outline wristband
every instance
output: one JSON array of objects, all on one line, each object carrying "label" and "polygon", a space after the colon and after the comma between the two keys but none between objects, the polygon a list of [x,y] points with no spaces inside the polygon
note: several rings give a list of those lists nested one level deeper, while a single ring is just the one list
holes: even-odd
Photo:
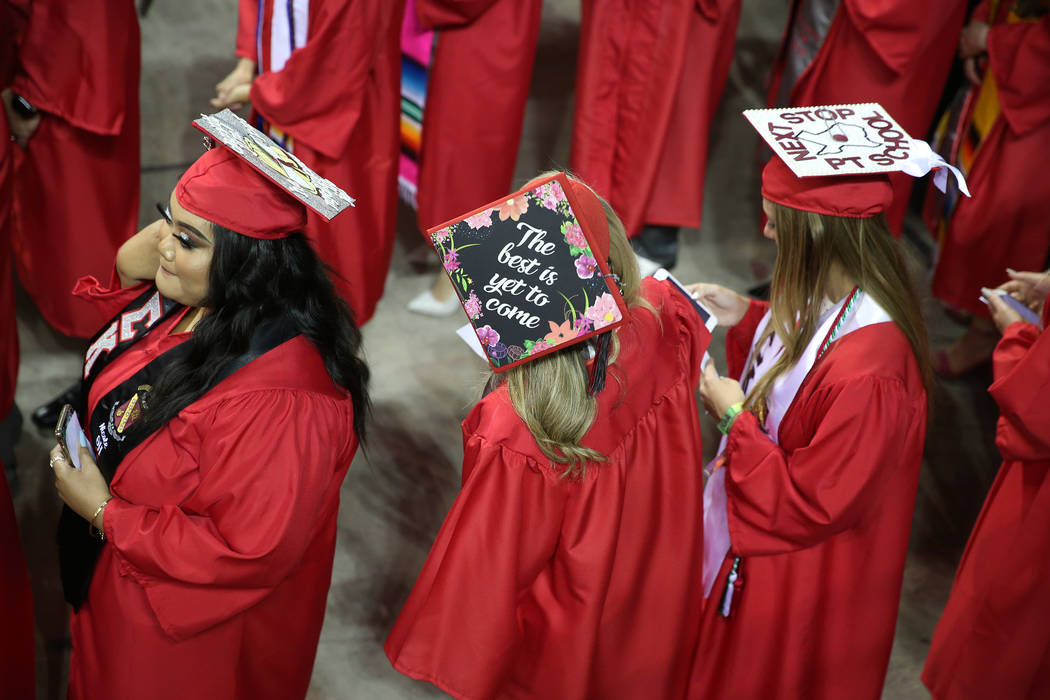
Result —
[{"label": "wristband", "polygon": [[717,426],[720,432],[727,435],[736,419],[743,411],[743,403],[739,402],[730,406],[722,417]]},{"label": "wristband", "polygon": [[40,111],[23,97],[16,93],[12,93],[12,110],[24,119],[28,119],[37,115]]}]

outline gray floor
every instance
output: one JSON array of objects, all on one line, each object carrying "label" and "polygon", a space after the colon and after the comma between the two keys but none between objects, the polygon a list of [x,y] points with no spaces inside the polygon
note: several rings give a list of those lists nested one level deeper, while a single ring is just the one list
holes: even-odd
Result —
[{"label": "gray floor", "polygon": [[[478,396],[484,368],[451,334],[460,320],[419,319],[405,311],[406,302],[428,284],[432,271],[409,211],[403,211],[386,295],[364,333],[374,381],[375,418],[367,451],[359,454],[344,485],[335,570],[310,698],[403,698],[441,696],[431,686],[411,681],[392,671],[379,646],[401,605],[458,486],[461,452],[458,423]],[[918,678],[934,626],[947,597],[954,565],[998,462],[993,441],[995,407],[985,392],[990,376],[979,372],[964,379],[941,383],[936,394],[894,647],[884,698],[928,698]],[[713,280],[743,290],[766,275],[776,251],[756,233],[758,175],[753,159],[757,139],[739,112],[763,103],[762,83],[782,31],[785,3],[775,0],[744,0],[736,57],[714,131],[702,228],[684,232],[684,251],[676,274],[685,281]],[[152,218],[152,202],[166,199],[182,169],[200,153],[199,139],[188,121],[207,106],[214,84],[231,68],[236,5],[232,0],[160,1],[142,23],[143,223]],[[39,698],[63,698],[69,642],[52,543],[58,505],[45,465],[50,436],[27,425],[17,449],[21,490],[15,501],[33,579],[37,625]],[[576,0],[545,0],[536,71],[528,109],[517,170],[519,179],[567,162],[572,110],[572,89],[579,15]],[[26,413],[50,398],[75,378],[83,343],[53,333],[23,296],[18,308],[22,353],[17,402]],[[934,342],[943,345],[961,334],[930,299],[925,302]],[[913,255],[915,271],[926,288],[928,275],[922,255]],[[427,345],[426,361],[420,361],[419,344]]]}]

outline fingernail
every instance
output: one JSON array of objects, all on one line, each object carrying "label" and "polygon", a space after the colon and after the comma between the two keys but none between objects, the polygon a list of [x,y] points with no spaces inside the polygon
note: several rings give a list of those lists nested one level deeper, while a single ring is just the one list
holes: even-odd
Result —
[{"label": "fingernail", "polygon": [[1009,268],[1006,268],[1007,273],[1011,275],[1017,274],[1015,270],[1011,268],[1007,267]]}]

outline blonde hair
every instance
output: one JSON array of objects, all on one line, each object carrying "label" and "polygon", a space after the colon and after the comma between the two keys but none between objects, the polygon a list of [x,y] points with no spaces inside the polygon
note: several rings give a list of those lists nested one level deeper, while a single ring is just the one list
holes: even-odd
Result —
[{"label": "blonde hair", "polygon": [[[580,344],[510,369],[501,375],[507,384],[510,399],[515,411],[528,427],[541,451],[553,464],[564,465],[563,477],[582,479],[588,462],[602,462],[607,459],[600,451],[579,444],[594,422],[597,410],[597,398],[588,395],[589,374]],[[622,293],[629,308],[640,307],[656,312],[640,293],[640,274],[635,256],[626,236],[624,226],[609,204],[599,197],[609,225],[610,250],[609,255],[610,271],[619,276]],[[620,350],[620,341],[615,329],[611,335],[607,370],[623,390],[624,382],[613,366]],[[552,174],[546,173],[533,179],[530,183]]]},{"label": "blonde hair", "polygon": [[920,311],[919,296],[907,269],[899,243],[890,235],[884,214],[869,218],[847,218],[807,212],[773,203],[778,250],[770,293],[772,320],[759,342],[763,344],[774,331],[784,344],[784,352],[749,392],[745,404],[745,409],[751,410],[767,397],[776,379],[798,362],[816,330],[833,262],[837,262],[859,287],[885,310],[907,339],[917,362],[928,396],[932,385],[926,328]]}]

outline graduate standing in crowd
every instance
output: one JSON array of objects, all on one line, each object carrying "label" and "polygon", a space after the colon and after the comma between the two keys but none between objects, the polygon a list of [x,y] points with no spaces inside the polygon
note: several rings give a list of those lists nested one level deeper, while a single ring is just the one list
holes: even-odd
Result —
[{"label": "graduate standing in crowd", "polygon": [[614,207],[648,275],[660,266],[673,267],[677,260],[679,227],[698,228],[701,221],[709,133],[732,62],[741,0],[646,0],[637,3],[620,0],[583,0],[570,162],[573,170]]},{"label": "graduate standing in crowd", "polygon": [[80,469],[60,444],[50,452],[57,490],[66,504],[58,532],[64,592],[73,606],[69,698],[166,698],[283,699],[305,697],[324,615],[333,562],[340,486],[358,445],[366,417],[368,369],[359,358],[360,333],[302,232],[307,223],[306,202],[330,216],[349,200],[228,111],[200,121],[211,136],[224,142],[201,156],[178,182],[162,217],[122,245],[109,286],[85,277],[77,292],[114,318],[94,338],[84,361],[84,403],[78,408],[91,446],[79,449]]},{"label": "graduate standing in crowd", "polygon": [[[0,460],[10,475],[9,479],[16,479],[14,448],[22,428],[22,415],[15,403],[15,393],[19,363],[19,348],[15,301],[12,229],[9,224],[14,190],[13,179],[13,162],[16,136],[10,130],[7,117],[10,94],[5,92],[4,109],[0,110]],[[9,85],[14,73],[16,58],[15,50],[17,38],[26,18],[7,0],[0,0],[0,86]]]},{"label": "graduate standing in crowd", "polygon": [[959,44],[959,55],[965,59],[972,86],[946,117],[948,133],[941,154],[966,173],[975,198],[965,201],[954,193],[933,199],[927,209],[926,224],[941,245],[932,287],[933,294],[953,308],[973,315],[965,334],[950,347],[935,354],[935,370],[944,376],[956,376],[989,362],[999,335],[980,300],[980,289],[1002,283],[1004,268],[1027,268],[1033,261],[1046,262],[1050,251],[1050,180],[1045,171],[1046,156],[1050,153],[1050,23],[1050,4],[1044,0],[984,2],[976,8]]},{"label": "graduate standing in crowd", "polygon": [[[695,390],[710,334],[685,294],[650,278],[642,280],[619,219],[586,185],[563,175],[531,182],[525,189],[431,233],[495,373],[484,396],[463,422],[463,484],[384,648],[395,669],[460,698],[518,697],[643,699],[684,697],[700,620],[701,446]],[[501,316],[508,298],[529,326],[523,330]]]},{"label": "graduate standing in crowd", "polygon": [[946,609],[935,632],[922,678],[936,700],[976,700],[986,698],[1036,699],[1050,697],[1050,596],[1047,588],[1050,577],[1050,477],[1050,334],[1045,330],[1050,320],[1050,304],[1045,302],[1050,291],[1050,271],[1043,273],[1019,273],[1002,287],[1033,307],[1042,316],[1029,323],[995,293],[985,290],[992,317],[1002,334],[993,358],[994,382],[988,389],[1000,409],[995,441],[1004,460],[965,549]]},{"label": "graduate standing in crowd", "polygon": [[103,321],[89,304],[69,294],[76,280],[85,273],[104,278],[119,246],[137,230],[139,204],[139,98],[140,44],[138,20],[133,0],[21,0],[13,3],[25,21],[19,37],[13,82],[4,85],[3,99],[12,136],[16,139],[13,181],[12,239],[20,282],[50,325],[65,334],[87,338]]},{"label": "graduate standing in crowd", "polygon": [[403,0],[298,0],[283,4],[268,0],[241,0],[236,50],[240,59],[233,72],[217,85],[216,108],[250,103],[259,129],[315,168],[318,173],[367,204],[351,216],[329,224],[310,212],[306,233],[327,265],[334,269],[336,289],[351,306],[358,324],[369,321],[382,295],[391,258],[396,228],[400,56],[399,41]]},{"label": "graduate standing in crowd", "polygon": [[[966,11],[965,0],[879,0],[793,0],[788,25],[771,77],[768,103],[771,107],[819,105],[875,101],[885,107],[909,133],[923,139],[929,128],[948,74]],[[886,214],[891,233],[899,237],[913,180],[902,173],[891,175],[895,197]]]},{"label": "graduate standing in crowd", "polygon": [[[799,176],[775,155],[762,172],[762,198],[767,221],[763,234],[778,245],[769,303],[750,300],[719,285],[701,284],[692,288],[729,330],[727,342],[728,377],[719,377],[713,365],[706,366],[699,388],[703,403],[725,435],[717,457],[706,469],[704,541],[704,609],[690,697],[830,700],[880,697],[891,650],[926,429],[927,393],[931,381],[925,324],[900,246],[888,230],[885,212],[891,208],[894,191],[886,174],[833,175],[834,167],[789,159],[806,177]],[[859,172],[869,172],[873,162],[867,159],[877,130],[843,118],[837,129],[854,137],[828,141],[857,159]],[[782,110],[758,110],[757,124],[772,148],[785,146],[770,136],[781,128],[771,122]],[[858,105],[843,109],[820,109],[832,122],[840,113],[862,118],[879,105]]]},{"label": "graduate standing in crowd", "polygon": [[[437,31],[436,47],[428,78],[422,133],[417,219],[421,231],[447,220],[481,201],[494,200],[511,188],[536,50],[542,4],[541,0],[418,0],[415,4],[420,27]],[[427,315],[450,315],[461,307],[445,273],[439,272],[430,288],[411,301],[408,310]]]}]

